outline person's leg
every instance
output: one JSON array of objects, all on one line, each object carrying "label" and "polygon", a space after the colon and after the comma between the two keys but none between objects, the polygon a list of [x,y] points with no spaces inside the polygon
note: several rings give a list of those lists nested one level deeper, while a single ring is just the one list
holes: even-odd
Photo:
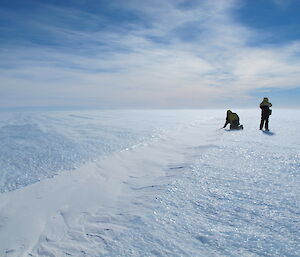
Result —
[{"label": "person's leg", "polygon": [[230,129],[236,129],[234,130],[239,129],[239,121],[238,120],[234,120],[230,126]]},{"label": "person's leg", "polygon": [[269,129],[269,125],[268,127],[269,123],[269,119],[268,117],[265,121],[265,128],[268,132]]},{"label": "person's leg", "polygon": [[265,119],[261,118],[260,129],[261,131],[262,129],[264,124],[264,120]]}]

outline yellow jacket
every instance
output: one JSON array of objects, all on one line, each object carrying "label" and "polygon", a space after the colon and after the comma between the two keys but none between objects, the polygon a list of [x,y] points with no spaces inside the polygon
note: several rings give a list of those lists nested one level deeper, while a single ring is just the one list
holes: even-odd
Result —
[{"label": "yellow jacket", "polygon": [[227,125],[228,124],[234,125],[239,125],[239,116],[235,113],[234,113],[230,110],[227,111],[226,121],[223,127],[224,129]]}]

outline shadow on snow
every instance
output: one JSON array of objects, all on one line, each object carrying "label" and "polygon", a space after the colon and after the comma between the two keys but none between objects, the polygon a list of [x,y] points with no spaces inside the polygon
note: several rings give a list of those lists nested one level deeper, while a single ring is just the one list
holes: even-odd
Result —
[{"label": "shadow on snow", "polygon": [[271,136],[275,135],[275,133],[270,131],[264,131],[266,130],[262,131],[264,134]]}]

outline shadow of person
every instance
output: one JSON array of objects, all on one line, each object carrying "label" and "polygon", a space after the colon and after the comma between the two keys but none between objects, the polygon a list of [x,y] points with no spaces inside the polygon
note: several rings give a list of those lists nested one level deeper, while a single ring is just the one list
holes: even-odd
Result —
[{"label": "shadow of person", "polygon": [[267,135],[271,136],[275,135],[275,133],[270,131],[263,130],[262,132]]}]

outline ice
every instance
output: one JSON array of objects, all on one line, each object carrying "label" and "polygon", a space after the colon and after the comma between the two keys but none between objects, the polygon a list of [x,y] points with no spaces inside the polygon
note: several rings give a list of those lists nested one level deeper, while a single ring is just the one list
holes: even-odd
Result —
[{"label": "ice", "polygon": [[169,116],[174,117],[175,113],[166,111],[159,112],[157,111],[93,111],[86,112],[82,111],[77,113],[67,112],[51,112],[45,113],[41,112],[27,113],[0,113],[0,139],[1,143],[0,154],[0,192],[10,191],[56,175],[61,171],[71,170],[79,167],[89,161],[98,159],[110,153],[123,150],[145,142],[151,138],[156,137],[176,124],[176,119],[171,120]]},{"label": "ice", "polygon": [[[300,180],[300,138],[297,128],[300,123],[300,110],[274,110],[270,120],[271,131],[267,133],[258,129],[260,120],[259,110],[236,110],[245,129],[241,132],[219,129],[225,122],[225,110],[202,110],[158,111],[99,111],[43,113],[8,115],[1,124],[1,141],[5,142],[6,153],[18,153],[16,160],[20,160],[21,166],[14,166],[18,175],[22,176],[22,169],[30,167],[32,179],[39,171],[44,175],[39,183],[22,183],[18,189],[0,194],[0,256],[208,256],[300,256]],[[33,169],[24,148],[38,160],[39,168]],[[45,151],[46,146],[54,151],[39,162],[38,153]],[[9,163],[8,159],[13,157],[8,154],[1,161],[1,165]],[[54,176],[57,163],[61,163],[58,174]],[[77,163],[70,156],[78,156]],[[65,160],[60,159],[61,154],[66,156]]]}]

